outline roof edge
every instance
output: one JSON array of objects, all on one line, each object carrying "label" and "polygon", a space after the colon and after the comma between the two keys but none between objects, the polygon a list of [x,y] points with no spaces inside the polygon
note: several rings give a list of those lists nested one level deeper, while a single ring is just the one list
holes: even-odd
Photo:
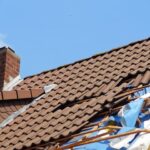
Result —
[{"label": "roof edge", "polygon": [[58,67],[47,70],[41,72],[36,74],[30,75],[24,78],[25,79],[36,76],[37,75],[38,75],[49,72],[49,71],[53,71],[57,69],[62,69],[60,68],[66,67],[70,65],[75,65],[73,64],[79,63],[83,61],[90,60],[88,59],[94,58],[100,56],[102,56],[106,54],[111,53],[114,51],[117,51],[121,49],[121,48],[125,48],[129,46],[132,46],[137,43],[142,43],[142,42],[150,40],[150,37],[143,39],[132,42],[129,43],[122,46],[117,47],[109,50],[104,51],[106,52],[101,52],[97,54],[91,56],[87,58],[85,58],[75,61],[72,63],[65,64]]}]

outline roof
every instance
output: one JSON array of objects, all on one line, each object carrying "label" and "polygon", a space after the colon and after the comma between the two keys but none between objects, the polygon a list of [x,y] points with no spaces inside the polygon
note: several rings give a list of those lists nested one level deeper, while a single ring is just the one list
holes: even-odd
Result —
[{"label": "roof", "polygon": [[35,102],[35,99],[39,98],[39,97],[47,92],[48,92],[56,85],[51,85],[47,86],[44,86],[44,88],[31,89],[21,90],[2,91],[0,91],[0,122],[2,125],[6,120],[10,120],[8,118],[15,112],[19,111],[22,107],[26,107],[34,100]]},{"label": "roof", "polygon": [[33,88],[43,88],[45,85],[54,84],[58,85],[53,90],[43,95],[40,100],[30,106],[27,110],[16,117],[15,119],[0,130],[0,149],[19,149],[33,147],[37,145],[48,143],[52,144],[49,142],[55,143],[56,140],[67,136],[80,130],[84,125],[88,124],[90,120],[98,114],[106,109],[110,109],[119,102],[118,95],[123,91],[127,90],[127,87],[132,84],[133,88],[142,84],[144,85],[150,83],[150,39],[145,39],[107,52],[64,66],[32,76],[26,78],[13,89],[16,90],[27,90]]},{"label": "roof", "polygon": [[13,100],[11,100],[7,101],[9,100],[1,101],[0,102],[0,123],[1,123],[6,119],[13,113],[17,111],[24,106],[30,103],[32,100],[29,99],[24,101],[16,100],[11,101]]}]

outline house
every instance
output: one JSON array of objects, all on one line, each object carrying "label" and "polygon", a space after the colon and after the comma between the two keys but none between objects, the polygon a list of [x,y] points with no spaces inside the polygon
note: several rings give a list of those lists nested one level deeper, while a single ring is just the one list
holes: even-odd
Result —
[{"label": "house", "polygon": [[[79,61],[50,70],[42,72],[38,74],[21,79],[19,74],[20,66],[20,59],[11,48],[6,47],[0,48],[0,90],[1,88],[0,97],[0,150],[19,150],[23,149],[32,150],[71,149],[88,149],[87,145],[102,144],[97,142],[106,141],[120,137],[124,138],[125,135],[130,137],[130,143],[139,134],[144,133],[150,137],[150,129],[140,128],[142,124],[145,120],[140,119],[139,114],[141,113],[149,118],[145,121],[150,121],[150,116],[149,112],[150,104],[149,98],[150,88],[150,38],[132,43]],[[115,117],[122,108],[132,102],[131,107],[135,112],[130,117],[134,117],[130,119],[119,116],[126,121],[136,120],[133,122],[128,122],[132,125],[132,129],[124,133],[117,133],[122,127],[126,127],[122,119],[118,125]],[[114,144],[111,140],[111,147],[121,147],[114,139]],[[110,147],[110,143],[103,143],[104,146],[109,145]],[[134,137],[129,136],[134,134]],[[136,100],[140,98],[139,102]],[[100,131],[105,130],[105,132]]]}]

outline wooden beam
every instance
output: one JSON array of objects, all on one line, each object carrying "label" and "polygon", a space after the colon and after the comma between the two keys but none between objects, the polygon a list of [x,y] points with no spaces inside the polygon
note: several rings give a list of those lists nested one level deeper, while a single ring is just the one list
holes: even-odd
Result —
[{"label": "wooden beam", "polygon": [[127,91],[116,96],[114,97],[118,99],[120,98],[134,93],[145,88],[150,87],[150,85],[146,85],[146,86],[139,87],[132,89],[127,90]]},{"label": "wooden beam", "polygon": [[[100,126],[110,118],[107,116],[104,118],[95,126],[93,128],[91,131],[97,130],[99,127]],[[88,133],[81,139],[84,139],[90,136],[91,134],[92,133]]]},{"label": "wooden beam", "polygon": [[130,134],[135,134],[143,132],[146,133],[150,133],[150,130],[144,129],[137,129],[139,130],[129,131],[131,132],[122,133],[117,135],[113,135],[108,137],[103,137],[101,138],[102,135],[96,136],[95,135],[95,139],[91,138],[87,139],[86,140],[77,142],[66,146],[64,146],[59,149],[56,150],[63,150],[74,147],[83,145],[97,142],[108,140],[121,137],[123,136],[132,135]]}]

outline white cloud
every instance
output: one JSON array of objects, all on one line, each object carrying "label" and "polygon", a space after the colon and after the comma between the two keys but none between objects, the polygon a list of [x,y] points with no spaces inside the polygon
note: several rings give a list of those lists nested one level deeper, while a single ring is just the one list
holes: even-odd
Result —
[{"label": "white cloud", "polygon": [[5,42],[6,36],[6,35],[0,33],[0,47],[7,46],[9,45]]}]

